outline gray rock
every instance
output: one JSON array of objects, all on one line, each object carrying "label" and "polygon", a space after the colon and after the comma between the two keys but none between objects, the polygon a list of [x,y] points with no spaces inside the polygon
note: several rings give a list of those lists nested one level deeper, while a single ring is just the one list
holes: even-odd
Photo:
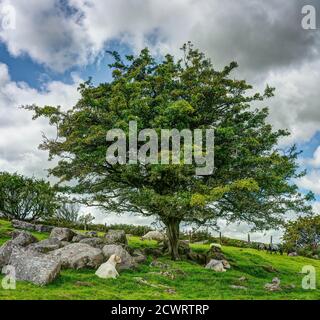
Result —
[{"label": "gray rock", "polygon": [[35,227],[35,231],[42,233],[49,233],[55,228],[52,226],[44,225],[38,224],[40,225],[36,224]]},{"label": "gray rock", "polygon": [[280,283],[280,279],[276,277],[274,278],[273,278],[271,283],[268,283],[264,285],[265,289],[272,292],[276,291],[280,291],[281,290]]},{"label": "gray rock", "polygon": [[222,263],[225,269],[230,269],[231,267],[228,261],[224,259],[223,258]]},{"label": "gray rock", "polygon": [[202,265],[205,265],[207,261],[207,256],[204,254],[195,252],[191,250],[187,255],[187,258]]},{"label": "gray rock", "polygon": [[35,224],[24,221],[18,220],[12,220],[11,222],[13,227],[18,229],[22,229],[30,231],[45,232],[52,232],[50,231],[54,228],[52,226],[48,226],[39,224]]},{"label": "gray rock", "polygon": [[289,256],[298,256],[297,252],[292,252],[287,255]]},{"label": "gray rock", "polygon": [[89,237],[83,234],[77,234],[72,238],[72,242],[74,242],[72,243],[79,242],[84,239],[86,239]]},{"label": "gray rock", "polygon": [[126,245],[128,244],[125,232],[124,230],[109,230],[105,235],[106,243],[109,244],[117,244]]},{"label": "gray rock", "polygon": [[15,274],[17,280],[21,280],[28,281],[41,286],[51,283],[59,274],[61,266],[59,262],[54,259],[52,259],[46,255],[38,254],[27,251],[21,248],[14,248],[10,258],[9,265],[15,267]]},{"label": "gray rock", "polygon": [[23,221],[17,220],[16,221],[15,219],[11,221],[13,227],[19,229],[23,229],[33,231],[35,231],[35,225],[31,223]]},{"label": "gray rock", "polygon": [[56,227],[51,231],[50,238],[55,238],[61,241],[68,241],[68,242],[72,240],[72,239],[76,234],[71,229],[67,228],[60,228]]},{"label": "gray rock", "polygon": [[144,255],[142,251],[137,249],[133,251],[132,256],[133,258],[135,263],[142,263],[146,261],[147,259],[146,255]]},{"label": "gray rock", "polygon": [[215,270],[213,271],[220,272],[225,272],[226,270],[222,260],[219,260],[211,259],[208,264],[207,264],[205,268],[208,269]]},{"label": "gray rock", "polygon": [[159,231],[150,231],[145,234],[145,235],[140,238],[143,240],[154,240],[160,242],[165,240],[166,238],[165,234]]},{"label": "gray rock", "polygon": [[104,257],[100,249],[94,248],[87,244],[83,243],[73,243],[61,248],[53,251],[48,254],[51,257],[55,258],[60,261],[63,268],[79,269],[84,268],[96,268],[102,264],[104,260]]},{"label": "gray rock", "polygon": [[13,232],[12,233],[13,243],[19,246],[23,246],[21,247],[27,246],[38,241],[36,237],[35,237],[30,233],[26,231],[18,230]]},{"label": "gray rock", "polygon": [[54,250],[58,249],[62,247],[62,245],[61,241],[55,238],[50,238],[34,243],[28,246],[27,249],[30,250],[36,251],[42,253],[47,253]]},{"label": "gray rock", "polygon": [[12,241],[14,240],[10,240],[8,241],[0,247],[0,268],[1,268],[9,263],[10,258],[13,250],[14,248],[18,248],[19,246]]},{"label": "gray rock", "polygon": [[67,241],[61,241],[61,246],[64,247],[70,245],[71,243]]},{"label": "gray rock", "polygon": [[95,248],[97,248],[102,249],[105,244],[104,239],[96,237],[94,238],[87,238],[83,239],[78,243],[85,243]]},{"label": "gray rock", "polygon": [[246,290],[247,288],[248,287],[237,285],[230,285],[230,288],[235,289]]},{"label": "gray rock", "polygon": [[121,263],[116,267],[120,270],[130,269],[135,268],[136,264],[133,258],[121,245],[116,245],[112,244],[110,245],[105,245],[102,250],[104,255],[106,259],[109,259],[112,254],[119,255],[121,259]]},{"label": "gray rock", "polygon": [[162,250],[158,249],[160,248],[155,248],[147,247],[143,249],[144,254],[148,256],[149,255],[150,255],[157,258],[158,257],[162,256]]}]

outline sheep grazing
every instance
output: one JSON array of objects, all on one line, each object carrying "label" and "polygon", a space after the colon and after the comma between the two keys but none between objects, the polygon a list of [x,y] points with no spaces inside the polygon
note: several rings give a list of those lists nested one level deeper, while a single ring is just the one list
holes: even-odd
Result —
[{"label": "sheep grazing", "polygon": [[164,234],[158,231],[149,231],[149,232],[145,234],[145,235],[141,237],[141,240],[154,240],[160,242],[164,241],[166,237],[165,236]]},{"label": "sheep grazing", "polygon": [[110,256],[109,260],[101,265],[100,266],[97,270],[95,274],[99,277],[104,279],[111,278],[116,278],[120,275],[119,274],[116,269],[116,265],[120,263],[121,263],[121,258],[118,256],[113,254],[113,255]]}]

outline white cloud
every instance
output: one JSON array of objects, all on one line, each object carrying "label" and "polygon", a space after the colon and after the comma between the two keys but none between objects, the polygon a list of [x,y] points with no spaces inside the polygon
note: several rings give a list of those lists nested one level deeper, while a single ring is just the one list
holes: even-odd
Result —
[{"label": "white cloud", "polygon": [[[268,83],[277,88],[277,96],[271,102],[271,122],[280,128],[288,128],[293,135],[284,142],[308,141],[318,129],[320,123],[319,92],[320,81],[319,32],[309,32],[301,28],[301,2],[297,0],[280,3],[276,0],[265,2],[254,0],[230,0],[221,4],[220,0],[173,0],[165,3],[161,0],[146,1],[142,0],[111,0],[107,1],[89,0],[70,0],[66,1],[56,0],[6,0],[12,4],[16,11],[16,30],[0,30],[0,40],[4,42],[12,56],[22,56],[27,54],[36,61],[56,71],[63,71],[77,65],[86,65],[102,53],[107,43],[114,39],[127,44],[136,52],[145,46],[150,46],[154,52],[163,54],[169,52],[179,54],[179,48],[184,42],[191,40],[213,60],[214,65],[220,67],[235,59],[241,66],[236,76],[244,77],[257,86],[261,87]],[[316,1],[310,0],[308,4],[320,5]]]},{"label": "white cloud", "polygon": [[312,138],[315,133],[319,130],[320,126],[320,60],[305,63],[295,68],[283,69],[269,72],[267,78],[262,82],[264,85],[268,84],[276,88],[275,97],[265,103],[270,106],[270,121],[277,128],[282,128],[289,129],[292,135],[284,140],[284,143],[301,142],[306,142]]},{"label": "white cloud", "polygon": [[[243,68],[243,72],[265,70],[277,66],[288,66],[293,63],[316,57],[319,38],[317,33],[308,33],[301,28],[301,1],[295,0],[280,3],[276,0],[265,2],[254,0],[239,1],[230,0],[221,4],[220,0],[172,0],[165,3],[161,0],[146,1],[142,0],[71,0],[67,1],[55,0],[10,0],[16,11],[16,30],[0,30],[0,39],[6,43],[11,54],[18,56],[25,54],[55,70],[62,71],[74,65],[85,65],[103,51],[106,43],[115,39],[125,43],[137,51],[146,46],[150,46],[159,53],[176,52],[183,43],[189,40],[193,41],[201,50],[205,50],[217,65],[223,65],[237,59]],[[309,0],[310,4],[319,5],[313,0]]]},{"label": "white cloud", "polygon": [[311,159],[307,159],[305,162],[310,165],[314,168],[319,168],[320,166],[320,146],[318,146],[314,152],[313,157]]},{"label": "white cloud", "polygon": [[46,176],[45,168],[48,168],[47,156],[46,152],[40,151],[37,148],[42,139],[41,132],[45,132],[49,134],[54,132],[45,120],[31,121],[32,114],[29,112],[20,108],[20,106],[34,103],[41,106],[46,105],[60,105],[65,108],[70,107],[77,101],[79,94],[76,89],[78,85],[79,79],[75,77],[73,84],[66,84],[58,81],[50,82],[41,92],[31,87],[24,83],[17,83],[11,80],[9,75],[7,66],[4,64],[0,64],[0,84],[1,88],[0,93],[0,171],[17,172],[28,175]]},{"label": "white cloud", "polygon": [[310,190],[315,193],[315,194],[320,195],[320,171],[318,170],[313,169],[305,176],[301,178],[297,181],[297,185],[301,188],[308,190]]}]

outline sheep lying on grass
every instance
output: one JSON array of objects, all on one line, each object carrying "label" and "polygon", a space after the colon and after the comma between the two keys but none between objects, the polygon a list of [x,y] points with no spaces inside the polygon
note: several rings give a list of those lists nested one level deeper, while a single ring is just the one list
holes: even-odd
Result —
[{"label": "sheep lying on grass", "polygon": [[119,274],[116,269],[116,265],[120,263],[121,263],[121,258],[118,256],[113,254],[113,255],[110,256],[109,260],[105,263],[102,264],[95,273],[98,277],[106,279],[109,278],[115,278],[119,276]]}]

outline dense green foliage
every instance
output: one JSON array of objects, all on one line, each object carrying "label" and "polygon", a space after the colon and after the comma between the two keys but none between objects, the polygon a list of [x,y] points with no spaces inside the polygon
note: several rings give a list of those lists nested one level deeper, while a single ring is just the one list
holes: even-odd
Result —
[{"label": "dense green foliage", "polygon": [[[304,172],[299,172],[296,160],[298,153],[294,146],[285,151],[277,148],[278,139],[289,134],[284,130],[275,131],[266,121],[268,108],[253,109],[251,105],[273,96],[273,89],[268,86],[263,94],[252,93],[252,87],[243,80],[235,80],[230,73],[238,66],[233,62],[221,71],[215,70],[208,58],[188,44],[182,47],[184,58],[176,61],[172,55],[166,55],[163,61],[157,62],[145,48],[138,57],[126,56],[126,61],[113,51],[115,63],[110,66],[113,70],[113,80],[109,83],[103,83],[95,87],[88,81],[80,86],[81,98],[73,108],[65,112],[54,106],[26,106],[34,112],[34,118],[47,117],[51,125],[56,126],[58,139],[45,139],[40,148],[49,151],[50,158],[59,157],[60,161],[49,173],[60,178],[60,182],[77,181],[77,185],[64,190],[81,195],[80,200],[87,204],[98,206],[110,212],[133,212],[147,216],[154,216],[165,225],[169,239],[169,249],[174,259],[178,258],[177,242],[181,223],[216,224],[218,217],[231,222],[244,221],[256,229],[278,228],[284,221],[283,217],[289,210],[293,212],[308,212],[311,208],[304,202],[312,197],[308,193],[306,197],[300,194],[296,185],[292,183],[293,179],[303,176]],[[196,164],[174,164],[162,165],[141,163],[128,165],[111,164],[106,161],[106,151],[112,142],[106,143],[106,132],[115,128],[123,129],[127,136],[130,120],[138,121],[138,131],[147,128],[154,128],[158,133],[162,129],[215,129],[215,167],[212,175],[200,176],[195,175]],[[146,143],[138,142],[138,149]]]},{"label": "dense green foliage", "polygon": [[[11,299],[36,299],[62,300],[75,299],[79,300],[86,299],[188,299],[260,299],[276,300],[287,299],[293,300],[300,299],[309,299],[320,300],[319,290],[302,290],[301,281],[304,275],[300,273],[304,265],[313,265],[317,272],[317,286],[320,286],[320,261],[301,257],[293,257],[274,255],[252,249],[242,249],[224,246],[223,252],[233,268],[224,273],[218,273],[206,269],[202,266],[188,261],[171,261],[166,256],[158,259],[169,265],[169,270],[179,270],[175,279],[171,279],[160,273],[161,269],[150,266],[151,257],[135,271],[122,271],[118,279],[110,279],[104,280],[96,277],[93,270],[63,270],[58,278],[50,285],[41,287],[25,282],[18,282],[16,290],[3,290],[0,284],[0,300]],[[128,237],[129,246],[134,248],[157,247],[156,241],[141,241],[136,237]],[[264,289],[264,285],[269,282],[276,276],[280,278],[283,290],[279,292],[269,292]],[[8,234],[12,229],[9,222],[0,220],[0,244],[9,239],[9,234],[6,238],[2,238],[3,234]],[[209,245],[192,245],[193,250],[203,252],[208,250]],[[159,288],[142,284],[137,281],[137,277],[141,277],[153,285],[167,286]],[[229,286],[238,285],[244,286],[248,289],[234,289]],[[33,233],[39,240],[49,235]],[[238,279],[244,276],[248,280],[242,281]],[[0,283],[3,276],[0,275]],[[290,287],[294,284],[295,288]],[[174,291],[166,290],[169,288]]]},{"label": "dense green foliage", "polygon": [[283,238],[285,246],[290,250],[299,252],[298,253],[311,256],[316,254],[320,256],[320,215],[309,217],[301,217],[294,221],[291,221],[287,223],[285,231]]},{"label": "dense green foliage", "polygon": [[54,190],[49,183],[38,179],[25,177],[21,175],[2,172],[0,175],[0,212],[6,217],[11,219],[28,220],[44,219],[52,216],[58,206],[56,194]]}]

